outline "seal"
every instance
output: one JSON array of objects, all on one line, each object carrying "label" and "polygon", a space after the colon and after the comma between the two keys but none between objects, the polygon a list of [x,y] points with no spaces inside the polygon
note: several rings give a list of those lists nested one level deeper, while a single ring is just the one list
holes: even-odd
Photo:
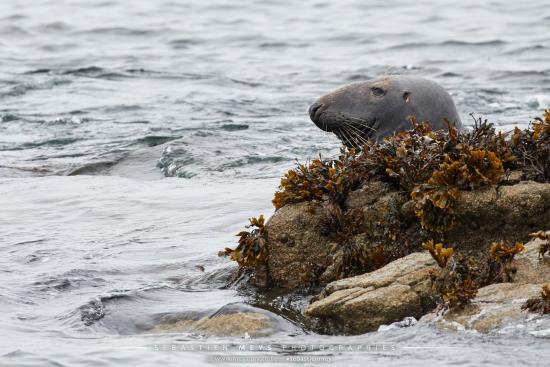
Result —
[{"label": "seal", "polygon": [[407,130],[411,128],[410,118],[414,116],[417,121],[429,121],[433,130],[446,129],[448,123],[454,124],[458,129],[462,129],[462,124],[454,103],[451,97],[443,87],[432,81],[420,77],[392,75],[361,82],[353,83],[342,87],[317,99],[309,108],[309,114],[312,121],[320,128],[325,131],[334,133],[344,144],[351,147],[365,144],[369,140],[379,140],[398,131]]}]

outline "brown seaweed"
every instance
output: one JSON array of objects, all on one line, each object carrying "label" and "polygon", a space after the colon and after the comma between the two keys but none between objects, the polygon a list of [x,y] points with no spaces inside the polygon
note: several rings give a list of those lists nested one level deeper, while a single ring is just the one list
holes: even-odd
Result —
[{"label": "brown seaweed", "polygon": [[266,261],[267,257],[267,251],[265,235],[265,218],[261,214],[258,218],[254,217],[248,219],[250,223],[246,228],[253,228],[249,231],[242,231],[237,234],[239,238],[238,245],[235,249],[227,248],[217,254],[220,256],[229,256],[231,260],[236,261],[241,268],[246,268],[253,267]]},{"label": "brown seaweed", "polygon": [[434,240],[430,240],[423,243],[422,246],[424,249],[428,250],[431,255],[436,261],[441,268],[445,268],[447,264],[448,260],[449,260],[453,253],[453,248],[443,248],[443,243],[438,243],[434,245]]},{"label": "brown seaweed", "polygon": [[539,259],[544,259],[546,252],[550,252],[550,234],[540,230],[539,231],[529,234],[530,237],[542,240],[542,241],[539,247]]},{"label": "brown seaweed", "polygon": [[541,292],[539,296],[528,299],[522,306],[522,310],[527,310],[531,312],[543,314],[550,314],[550,285],[547,284],[542,286]]},{"label": "brown seaweed", "polygon": [[472,257],[465,256],[461,253],[450,248],[444,249],[442,242],[434,245],[433,241],[429,241],[422,246],[429,251],[432,256],[438,263],[439,269],[431,271],[432,286],[441,297],[440,307],[447,309],[465,307],[476,295],[479,288],[490,284],[513,281],[512,276],[515,269],[512,264],[515,255],[524,249],[523,243],[508,245],[503,242],[493,243],[489,251],[485,262],[481,262]]}]

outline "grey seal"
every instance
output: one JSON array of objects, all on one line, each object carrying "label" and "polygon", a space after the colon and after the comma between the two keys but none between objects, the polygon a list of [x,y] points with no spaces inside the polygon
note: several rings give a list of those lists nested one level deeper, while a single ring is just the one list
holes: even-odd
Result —
[{"label": "grey seal", "polygon": [[317,99],[309,108],[309,114],[312,121],[322,130],[336,134],[341,141],[348,146],[355,146],[364,144],[369,140],[379,140],[398,131],[407,130],[412,127],[409,117],[414,116],[417,121],[429,121],[433,130],[447,129],[447,120],[461,130],[462,124],[454,103],[451,97],[443,87],[433,81],[419,77],[392,75],[346,85]]}]

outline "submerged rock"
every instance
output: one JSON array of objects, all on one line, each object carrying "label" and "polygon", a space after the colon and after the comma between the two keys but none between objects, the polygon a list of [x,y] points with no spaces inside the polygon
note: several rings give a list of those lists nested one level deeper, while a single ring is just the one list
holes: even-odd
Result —
[{"label": "submerged rock", "polygon": [[245,335],[252,336],[268,336],[274,333],[274,325],[272,320],[264,314],[255,312],[235,312],[237,313],[217,315],[209,317],[208,316],[196,319],[165,320],[147,332],[152,333],[195,333],[207,336],[221,336],[244,337]]},{"label": "submerged rock", "polygon": [[279,332],[295,334],[300,332],[299,328],[280,316],[268,311],[262,309],[241,304],[229,304],[224,306],[220,309],[212,312],[193,312],[171,313],[160,316],[155,325],[146,331],[148,333],[191,333],[205,336],[228,337],[263,337],[272,335]]}]

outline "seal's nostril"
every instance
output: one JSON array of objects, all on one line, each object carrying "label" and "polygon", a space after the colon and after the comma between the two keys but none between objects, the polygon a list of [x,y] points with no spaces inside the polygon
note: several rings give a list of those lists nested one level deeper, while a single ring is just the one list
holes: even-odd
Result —
[{"label": "seal's nostril", "polygon": [[310,117],[313,122],[317,122],[319,115],[318,117],[317,113],[324,105],[324,104],[316,102],[317,103],[312,104],[309,109],[309,113]]}]

